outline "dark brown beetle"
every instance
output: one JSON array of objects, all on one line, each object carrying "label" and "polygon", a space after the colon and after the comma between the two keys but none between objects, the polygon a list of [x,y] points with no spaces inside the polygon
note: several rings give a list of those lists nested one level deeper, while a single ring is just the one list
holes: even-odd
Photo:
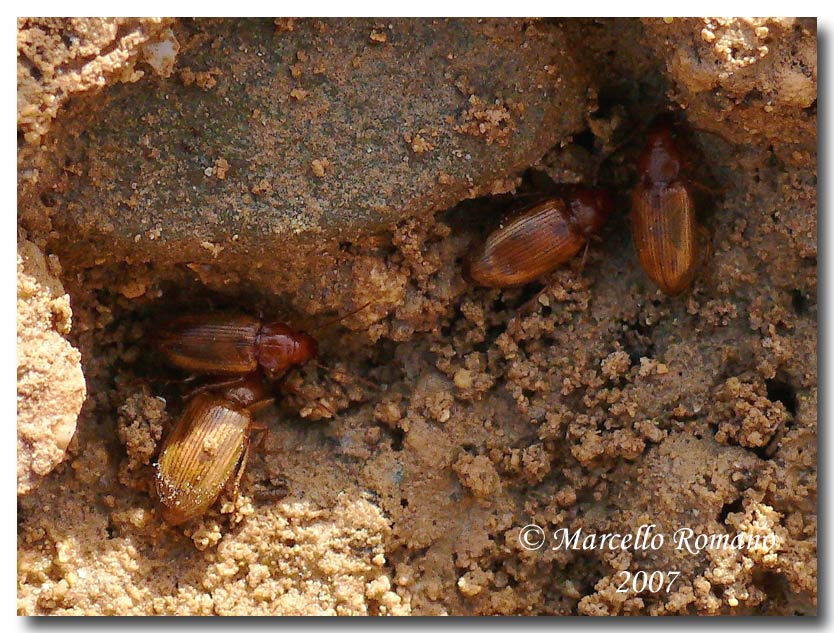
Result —
[{"label": "dark brown beetle", "polygon": [[316,357],[318,352],[317,341],[308,334],[295,330],[281,322],[263,322],[259,319],[243,314],[210,314],[185,316],[177,319],[162,329],[158,339],[159,348],[171,364],[186,371],[216,375],[246,374],[254,371],[260,367],[271,380],[277,378],[290,367],[302,364]]},{"label": "dark brown beetle", "polygon": [[670,118],[660,116],[649,129],[646,145],[638,160],[639,180],[632,193],[631,219],[633,239],[641,266],[650,279],[667,295],[675,296],[687,289],[693,281],[698,261],[698,235],[699,231],[691,185],[684,172],[684,155],[690,153],[689,146],[677,135]]},{"label": "dark brown beetle", "polygon": [[468,272],[471,279],[480,286],[505,287],[522,285],[534,280],[575,256],[586,244],[589,238],[602,227],[613,209],[613,199],[606,190],[580,187],[571,187],[561,196],[554,196],[522,208],[506,223],[491,233],[469,261]]},{"label": "dark brown beetle", "polygon": [[272,401],[265,398],[263,381],[257,373],[216,387],[211,386],[192,397],[179,419],[164,441],[156,465],[155,486],[162,516],[167,523],[175,526],[205,514],[234,475],[235,490],[245,469],[253,426],[252,414]]}]

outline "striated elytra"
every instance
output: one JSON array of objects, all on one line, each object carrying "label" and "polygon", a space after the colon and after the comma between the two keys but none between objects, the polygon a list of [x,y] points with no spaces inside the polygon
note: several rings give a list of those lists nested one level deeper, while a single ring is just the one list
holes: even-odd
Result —
[{"label": "striated elytra", "polygon": [[186,371],[219,375],[247,374],[261,367],[270,378],[276,378],[290,367],[304,363],[317,355],[317,344],[314,338],[303,332],[299,332],[280,322],[265,322],[245,314],[205,314],[181,317],[164,327],[158,337],[158,347],[171,364]]},{"label": "striated elytra", "polygon": [[305,362],[317,356],[317,344],[314,338],[281,322],[265,322],[246,314],[208,313],[181,317],[161,328],[156,337],[158,348],[169,363],[185,371],[229,377],[223,382],[215,382],[201,388],[188,404],[163,444],[156,465],[155,487],[163,518],[171,525],[177,525],[198,517],[205,513],[234,475],[236,485],[245,469],[253,412],[270,400],[264,400],[263,374],[274,380],[291,367]]},{"label": "striated elytra", "polygon": [[650,127],[646,145],[638,161],[639,180],[632,194],[631,219],[633,240],[640,263],[647,276],[666,294],[672,296],[680,294],[690,286],[694,278],[698,261],[698,229],[695,206],[690,186],[683,173],[682,153],[685,149],[682,139],[676,137],[671,122],[666,118],[660,118]]},{"label": "striated elytra", "polygon": [[237,484],[244,471],[252,426],[252,413],[265,402],[262,382],[258,376],[249,376],[217,393],[207,392],[196,394],[188,404],[163,444],[156,464],[155,487],[163,519],[170,525],[175,526],[200,516],[208,510],[234,475]]},{"label": "striated elytra", "polygon": [[478,285],[492,287],[507,287],[521,285],[534,280],[575,256],[582,248],[590,237],[602,227],[613,209],[613,200],[606,190],[576,187],[568,190],[565,195],[551,197],[523,208],[515,213],[511,219],[489,235],[483,244],[469,260],[468,271],[469,277]]}]

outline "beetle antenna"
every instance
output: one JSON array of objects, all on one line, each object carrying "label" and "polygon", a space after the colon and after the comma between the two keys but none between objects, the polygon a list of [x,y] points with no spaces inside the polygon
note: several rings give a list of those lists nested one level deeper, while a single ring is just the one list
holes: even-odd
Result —
[{"label": "beetle antenna", "polygon": [[612,149],[602,157],[597,163],[593,180],[593,186],[596,187],[599,185],[599,178],[605,164],[620,153],[624,149],[630,146],[638,137],[646,132],[648,125],[644,125],[633,128],[626,134],[625,138],[616,143]]},{"label": "beetle antenna", "polygon": [[[171,378],[152,380],[155,384],[160,384],[163,388],[173,385],[189,384],[194,382],[201,377],[197,374],[190,374],[181,378]],[[135,382],[139,383],[140,382],[137,378]]]},{"label": "beetle antenna", "polygon": [[349,317],[354,315],[368,307],[372,302],[374,300],[369,300],[364,304],[354,310],[329,321],[324,324],[317,329],[321,331],[335,324],[340,322]]},{"label": "beetle antenna", "polygon": [[293,387],[285,383],[284,382],[282,389],[299,398],[303,401],[312,402],[314,405],[323,409],[328,413],[329,413],[331,418],[336,418],[337,416],[333,410],[318,399],[310,399]]},{"label": "beetle antenna", "polygon": [[[616,143],[610,151],[605,154],[597,164],[595,173],[593,186],[598,186],[599,177],[604,165],[623,150],[628,147],[640,136],[645,135],[653,122],[658,115],[643,121],[638,125],[632,127],[627,133],[623,139]],[[663,110],[664,97],[659,93],[650,109],[656,112],[661,112],[661,115],[669,116],[672,111],[670,104],[667,104],[666,110]]]},{"label": "beetle antenna", "polygon": [[325,371],[331,374],[337,374],[351,378],[377,391],[381,391],[381,387],[377,384],[373,382],[356,375],[350,374],[348,372],[330,367],[315,360],[315,365]]}]

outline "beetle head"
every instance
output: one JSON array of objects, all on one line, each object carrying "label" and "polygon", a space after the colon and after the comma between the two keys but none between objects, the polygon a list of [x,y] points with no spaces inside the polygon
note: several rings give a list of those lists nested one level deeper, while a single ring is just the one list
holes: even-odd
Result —
[{"label": "beetle head", "polygon": [[276,378],[292,366],[300,365],[317,356],[318,348],[316,340],[311,336],[303,332],[295,330],[285,324],[278,322],[264,324],[259,334],[257,345],[258,361],[260,365],[270,378]]},{"label": "beetle head", "polygon": [[677,137],[673,121],[665,116],[660,116],[652,125],[648,132],[646,145],[638,160],[638,171],[642,179],[649,184],[654,186],[672,183],[679,179],[682,161]]},{"label": "beetle head", "polygon": [[589,236],[599,231],[605,223],[612,212],[614,207],[613,197],[607,190],[599,188],[591,189],[582,187],[571,191],[569,199],[573,224],[585,237]]}]

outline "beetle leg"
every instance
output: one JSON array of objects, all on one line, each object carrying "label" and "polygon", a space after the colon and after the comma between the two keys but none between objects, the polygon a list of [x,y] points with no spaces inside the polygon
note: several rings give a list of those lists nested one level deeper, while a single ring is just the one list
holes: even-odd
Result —
[{"label": "beetle leg", "polygon": [[712,249],[712,243],[709,231],[704,225],[698,224],[698,233],[705,244],[704,253],[701,264],[706,270],[711,259]]},{"label": "beetle leg", "polygon": [[711,254],[712,246],[709,232],[707,228],[699,223],[698,228],[698,232],[700,239],[705,243],[704,258],[707,259]]},{"label": "beetle leg", "polygon": [[272,487],[267,487],[262,483],[253,490],[253,496],[259,501],[277,502],[287,497],[289,493],[288,485],[285,477],[279,475],[277,478],[270,478],[269,483]]},{"label": "beetle leg", "polygon": [[192,383],[200,377],[200,375],[192,373],[182,378],[170,379],[159,379],[157,383],[163,386],[163,387],[167,387],[171,385],[176,385]]},{"label": "beetle leg", "polygon": [[238,464],[237,471],[234,478],[232,486],[232,497],[236,500],[238,496],[242,477],[246,469],[250,447],[250,442],[248,437],[246,441],[246,446],[240,461]]},{"label": "beetle leg", "polygon": [[254,495],[258,501],[264,501],[274,503],[287,497],[289,491],[285,488],[281,488],[274,490],[259,491]]},{"label": "beetle leg", "polygon": [[315,365],[331,374],[340,375],[357,381],[377,391],[381,391],[381,387],[377,384],[370,381],[359,376],[353,375],[341,370],[329,367],[317,361],[316,360]]},{"label": "beetle leg", "polygon": [[590,244],[590,240],[587,240],[585,246],[579,268],[579,274],[581,275],[584,270],[585,265]]},{"label": "beetle leg", "polygon": [[772,457],[777,452],[781,445],[781,441],[787,433],[787,426],[783,423],[779,425],[779,426],[763,450],[767,456]]},{"label": "beetle leg", "polygon": [[255,432],[259,433],[259,438],[256,447],[255,447],[258,452],[266,453],[269,454],[265,447],[265,441],[268,434],[268,427],[264,425],[260,425],[253,423],[250,428],[251,432]]},{"label": "beetle leg", "polygon": [[518,314],[524,315],[528,314],[533,311],[538,304],[541,296],[547,291],[548,287],[549,286],[545,285],[530,299],[521,305],[518,309]]},{"label": "beetle leg", "polygon": [[209,381],[198,386],[183,395],[183,400],[187,401],[200,393],[217,389],[234,386],[241,384],[246,381],[246,376],[236,376],[238,377]]},{"label": "beetle leg", "polygon": [[320,407],[330,414],[331,419],[336,417],[336,413],[329,407],[319,400],[316,400],[315,403],[316,406]]},{"label": "beetle leg", "polygon": [[[256,448],[258,452],[268,453],[265,448],[265,441],[268,433],[269,427],[253,421],[250,426],[250,438],[252,433],[259,433],[260,435]],[[275,403],[275,398],[270,398],[261,400],[249,406],[248,410],[252,415]]]},{"label": "beetle leg", "polygon": [[729,187],[722,187],[717,189],[709,186],[699,181],[693,180],[689,180],[688,184],[702,192],[712,196],[720,196],[727,192]]},{"label": "beetle leg", "polygon": [[253,415],[263,410],[267,407],[275,403],[275,398],[271,397],[256,402],[248,406],[247,408]]}]

